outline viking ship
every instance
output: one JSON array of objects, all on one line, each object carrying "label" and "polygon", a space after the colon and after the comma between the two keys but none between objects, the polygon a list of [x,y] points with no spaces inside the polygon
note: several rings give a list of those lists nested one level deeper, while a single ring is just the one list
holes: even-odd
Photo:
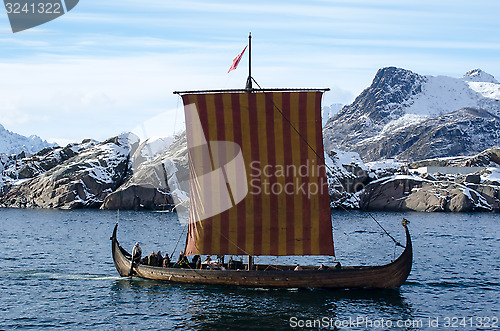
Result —
[{"label": "viking ship", "polygon": [[320,269],[316,266],[254,264],[254,256],[335,256],[333,239],[329,192],[324,155],[321,114],[321,98],[326,89],[269,89],[253,88],[250,68],[246,89],[233,90],[173,92],[181,95],[184,105],[190,177],[189,221],[184,251],[186,255],[248,256],[248,263],[232,263],[220,264],[214,268],[205,264],[200,268],[190,263],[184,268],[150,266],[132,262],[132,256],[117,242],[117,223],[111,237],[114,263],[120,275],[182,283],[211,284],[260,287],[313,288],[399,288],[406,280],[412,267],[412,246],[406,220],[402,222],[406,235],[406,244],[400,256],[389,264],[376,266],[330,266]]}]

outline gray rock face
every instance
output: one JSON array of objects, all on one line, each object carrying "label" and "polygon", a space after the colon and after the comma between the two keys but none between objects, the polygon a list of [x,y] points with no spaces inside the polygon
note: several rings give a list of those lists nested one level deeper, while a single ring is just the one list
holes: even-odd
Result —
[{"label": "gray rock face", "polygon": [[137,147],[138,138],[130,134],[123,134],[89,148],[45,172],[15,185],[0,200],[3,206],[18,207],[49,208],[71,209],[78,208],[95,208],[100,206],[106,196],[120,186],[129,168],[129,154]]},{"label": "gray rock face", "polygon": [[328,166],[326,171],[329,189],[330,201],[331,208],[336,209],[359,209],[359,200],[358,193],[362,191],[366,185],[371,179],[364,164],[357,153],[344,152],[337,150],[333,150],[325,153],[325,159]]},{"label": "gray rock face", "polygon": [[[141,209],[156,210],[170,210],[174,208],[175,204],[174,198],[171,193],[174,189],[180,189],[186,191],[190,191],[187,185],[188,177],[187,146],[185,133],[176,139],[166,151],[160,151],[156,154],[150,155],[146,151],[149,149],[148,144],[144,144],[138,148],[132,157],[132,165],[131,172],[124,184],[120,186],[117,190],[109,194],[104,200],[101,209],[130,209],[137,210]],[[179,187],[181,182],[187,183],[183,187]]]},{"label": "gray rock face", "polygon": [[[360,94],[352,104],[346,106],[326,123],[324,130],[325,148],[357,152],[365,162],[391,158],[407,161],[415,161],[435,157],[445,157],[474,154],[500,143],[499,129],[500,125],[500,101],[491,95],[498,95],[500,84],[491,76],[479,70],[470,71],[464,78],[458,79],[447,77],[422,76],[405,69],[390,67],[378,71],[371,85]],[[486,84],[490,90],[485,93]]]},{"label": "gray rock face", "polygon": [[170,190],[166,181],[167,175],[166,168],[163,163],[170,160],[159,157],[154,160],[141,163],[126,182],[115,191],[109,194],[104,200],[101,209],[130,209],[137,210],[142,209],[157,210],[166,209],[170,210],[173,206],[173,201],[170,195]]},{"label": "gray rock face", "polygon": [[80,144],[70,144],[65,147],[52,147],[45,148],[32,156],[21,159],[21,166],[18,172],[18,178],[23,179],[32,178],[45,172],[55,167],[65,161],[75,156],[81,152],[95,146],[97,142],[90,140],[85,140]]},{"label": "gray rock face", "polygon": [[[359,95],[352,104],[346,106],[327,122],[324,129],[325,143],[327,149],[337,148],[348,151],[357,151],[355,147],[359,142],[372,137],[379,133],[383,126],[392,120],[399,118],[404,114],[403,104],[413,96],[421,92],[423,82],[425,82],[425,77],[419,75],[407,70],[393,67],[387,67],[379,70],[373,80],[372,84]],[[369,161],[362,153],[359,154],[364,160]]]},{"label": "gray rock face", "polygon": [[47,147],[32,155],[24,151],[16,155],[0,154],[0,197],[9,191],[15,181],[32,178],[42,174],[74,156],[96,145],[98,142],[88,139],[79,143],[70,144],[65,147]]},{"label": "gray rock face", "polygon": [[357,145],[356,150],[370,161],[388,157],[395,157],[402,160],[419,160],[423,157],[428,158],[476,154],[489,148],[494,144],[500,142],[500,118],[484,110],[467,108],[405,127],[388,135],[383,139],[366,141]]},{"label": "gray rock face", "polygon": [[494,146],[488,149],[487,149],[476,155],[472,156],[463,156],[447,158],[438,158],[430,159],[414,162],[409,165],[411,169],[416,169],[420,167],[439,166],[437,167],[450,166],[473,167],[500,167],[500,146]]},{"label": "gray rock face", "polygon": [[401,211],[444,212],[500,211],[500,187],[494,187],[486,185],[468,185],[447,181],[434,181],[424,180],[418,177],[402,176],[393,176],[393,177],[370,183],[361,196],[361,209],[370,210]]}]

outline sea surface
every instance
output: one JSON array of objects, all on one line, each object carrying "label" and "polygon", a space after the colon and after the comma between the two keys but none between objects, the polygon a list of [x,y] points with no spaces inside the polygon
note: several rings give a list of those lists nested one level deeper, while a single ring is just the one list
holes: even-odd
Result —
[{"label": "sea surface", "polygon": [[[428,213],[373,213],[374,217],[398,240],[404,243],[404,232],[400,222],[403,217],[409,219],[414,249],[413,269],[406,283],[398,290],[351,290],[242,288],[226,286],[183,285],[129,278],[120,278],[113,264],[109,237],[115,224],[119,218],[118,238],[123,247],[130,250],[136,241],[141,243],[143,254],[156,250],[172,253],[176,256],[186,240],[181,234],[185,228],[172,213],[145,212],[81,210],[75,211],[0,209],[0,330],[9,329],[168,330],[172,329],[201,330],[291,329],[296,327],[349,330],[418,330],[422,329],[451,330],[490,330],[500,328],[500,223],[498,214],[479,213],[463,214]],[[344,265],[375,265],[388,263],[401,252],[365,212],[332,212],[337,260]],[[333,259],[326,257],[304,258],[278,258],[277,263],[331,264]],[[256,262],[276,262],[275,257],[265,257]]]}]

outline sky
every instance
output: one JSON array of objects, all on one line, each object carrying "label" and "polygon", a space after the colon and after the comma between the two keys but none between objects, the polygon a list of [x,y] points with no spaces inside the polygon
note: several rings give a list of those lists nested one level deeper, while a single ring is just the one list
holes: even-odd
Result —
[{"label": "sky", "polygon": [[62,145],[87,138],[103,140],[129,130],[144,138],[154,136],[168,136],[183,129],[182,101],[173,91],[204,89],[243,88],[246,82],[248,54],[244,55],[238,69],[228,73],[233,60],[247,44],[248,33],[252,32],[252,75],[262,87],[328,87],[332,90],[324,95],[323,104],[350,103],[364,89],[369,86],[378,69],[388,66],[397,66],[425,75],[442,75],[460,77],[469,69],[480,68],[500,79],[500,2],[491,0],[431,0],[362,0],[340,1],[317,0],[303,1],[248,1],[135,0],[81,0],[75,8],[61,17],[35,28],[12,34],[5,8],[0,8],[0,123],[8,130],[28,136],[33,134]]}]

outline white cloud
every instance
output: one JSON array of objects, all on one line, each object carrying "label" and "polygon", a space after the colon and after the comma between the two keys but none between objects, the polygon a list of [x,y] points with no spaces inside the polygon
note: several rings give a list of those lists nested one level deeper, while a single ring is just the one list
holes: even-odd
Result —
[{"label": "white cloud", "polygon": [[165,137],[172,136],[185,130],[185,124],[183,106],[181,103],[177,108],[164,111],[150,118],[146,119],[136,127],[130,131],[135,134],[143,141],[152,137]]}]

